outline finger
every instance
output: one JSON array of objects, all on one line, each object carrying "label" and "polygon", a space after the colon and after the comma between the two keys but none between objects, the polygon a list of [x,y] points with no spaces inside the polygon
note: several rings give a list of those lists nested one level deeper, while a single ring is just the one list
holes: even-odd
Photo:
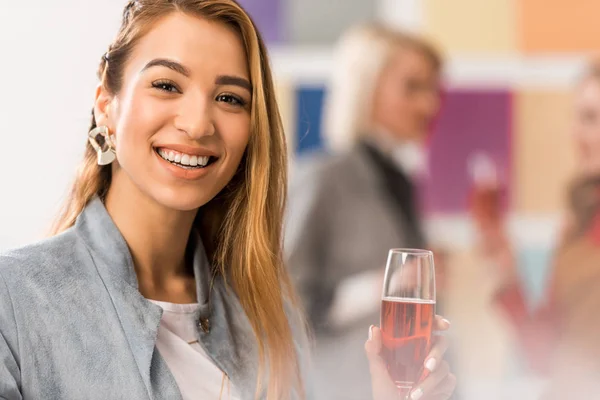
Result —
[{"label": "finger", "polygon": [[451,324],[449,323],[451,322],[441,316],[437,315],[436,315],[433,329],[437,331],[445,331],[449,329]]},{"label": "finger", "polygon": [[411,400],[417,400],[422,398],[426,396],[432,395],[440,392],[440,387],[450,374],[450,369],[448,363],[443,360],[439,365],[434,372],[433,372],[422,382],[413,389],[410,396]]},{"label": "finger", "polygon": [[421,398],[420,400],[446,400],[450,399],[454,392],[456,387],[456,378],[454,374],[449,374],[434,390]]},{"label": "finger", "polygon": [[373,395],[373,399],[393,399],[397,397],[397,389],[389,375],[386,364],[380,354],[382,346],[382,339],[381,330],[377,327],[371,326],[369,330],[369,339],[365,344],[365,349],[369,364],[369,367],[372,381]]},{"label": "finger", "polygon": [[449,346],[449,341],[447,337],[443,336],[434,336],[432,340],[433,340],[433,346],[430,352],[426,358],[424,363],[424,367],[430,372],[434,372],[437,366],[442,362],[444,355],[447,350]]},{"label": "finger", "polygon": [[383,360],[380,356],[382,345],[381,334],[379,329],[375,326],[371,325],[369,329],[369,337],[365,345],[365,349],[371,370],[372,375],[375,372],[380,372],[382,368],[385,368],[385,364]]}]

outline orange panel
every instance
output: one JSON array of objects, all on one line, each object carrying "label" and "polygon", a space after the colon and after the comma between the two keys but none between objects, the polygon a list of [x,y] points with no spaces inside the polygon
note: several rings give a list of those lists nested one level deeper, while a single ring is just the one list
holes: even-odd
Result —
[{"label": "orange panel", "polygon": [[600,0],[522,0],[518,2],[520,9],[520,19],[519,28],[522,34],[520,41],[523,50],[530,52],[585,52],[600,49]]},{"label": "orange panel", "polygon": [[571,96],[570,92],[529,90],[516,93],[514,97],[514,104],[513,171],[513,204],[517,212],[534,213],[558,212],[563,211],[567,183],[572,177],[575,147],[570,136]]}]

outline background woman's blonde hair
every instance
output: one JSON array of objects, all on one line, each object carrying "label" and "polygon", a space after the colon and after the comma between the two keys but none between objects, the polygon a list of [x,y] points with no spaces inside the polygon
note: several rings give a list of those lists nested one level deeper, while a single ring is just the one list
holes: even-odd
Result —
[{"label": "background woman's blonde hair", "polygon": [[395,51],[402,48],[415,50],[423,54],[437,71],[441,70],[442,60],[440,55],[435,48],[424,40],[408,33],[396,30],[378,23],[371,23],[357,26],[351,29],[343,35],[339,42],[334,63],[332,77],[325,99],[324,114],[322,130],[325,141],[329,148],[334,151],[343,151],[352,146],[360,135],[365,133],[369,126],[372,110],[372,101],[380,75]]},{"label": "background woman's blonde hair", "polygon": [[[118,94],[123,83],[124,67],[137,42],[161,18],[173,12],[181,12],[221,22],[239,34],[246,52],[250,77],[253,86],[250,141],[237,172],[227,187],[199,211],[196,223],[201,231],[204,243],[215,267],[215,272],[230,281],[253,328],[258,344],[260,363],[256,392],[257,396],[265,390],[268,399],[289,398],[293,389],[301,398],[305,397],[297,354],[290,325],[286,313],[286,300],[296,301],[282,259],[282,221],[286,195],[287,173],[286,145],[265,45],[247,13],[234,0],[138,0],[129,2],[125,8],[119,33],[100,63],[98,74],[102,84],[112,94]],[[84,159],[63,210],[56,222],[53,233],[57,234],[71,227],[86,205],[96,196],[105,197],[111,182],[111,166],[97,166],[94,149],[87,143]],[[91,129],[97,125],[92,114]],[[263,387],[268,375],[268,387]]]}]

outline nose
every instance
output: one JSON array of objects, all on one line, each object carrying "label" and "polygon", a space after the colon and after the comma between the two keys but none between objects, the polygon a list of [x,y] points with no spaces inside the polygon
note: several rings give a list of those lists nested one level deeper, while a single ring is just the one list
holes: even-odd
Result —
[{"label": "nose", "polygon": [[186,133],[192,139],[196,140],[206,136],[212,136],[215,132],[215,127],[213,115],[213,111],[211,106],[212,102],[204,96],[190,96],[182,100],[178,107],[178,112],[174,122],[177,129]]}]

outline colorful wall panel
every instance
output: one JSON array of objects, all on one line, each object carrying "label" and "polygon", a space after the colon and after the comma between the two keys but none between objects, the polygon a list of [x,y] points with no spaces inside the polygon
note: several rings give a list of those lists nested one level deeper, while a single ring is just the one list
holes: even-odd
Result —
[{"label": "colorful wall panel", "polygon": [[283,5],[281,0],[239,0],[239,2],[249,13],[260,30],[264,40],[268,43],[273,44],[281,43],[285,40],[284,21],[283,17],[284,13]]},{"label": "colorful wall panel", "polygon": [[423,29],[426,34],[440,45],[447,52],[463,54],[464,53],[481,53],[485,54],[498,53],[511,53],[517,51],[517,36],[515,12],[517,0],[451,0],[423,0]]},{"label": "colorful wall panel", "polygon": [[515,132],[513,136],[514,178],[513,205],[516,211],[527,213],[540,213],[555,212],[562,209],[566,184],[573,174],[575,148],[570,136],[571,97],[568,91],[534,89],[518,91],[515,95],[514,112]]},{"label": "colorful wall panel", "polygon": [[453,213],[465,211],[468,205],[467,197],[472,184],[468,169],[468,163],[471,156],[478,152],[487,154],[497,165],[500,173],[510,189],[511,149],[511,95],[509,91],[495,90],[480,90],[472,91],[462,90],[449,93],[446,97],[440,117],[431,139],[429,159],[430,163],[430,176],[425,186],[424,196],[425,208],[428,212],[443,213]]},{"label": "colorful wall panel", "polygon": [[295,103],[296,126],[295,145],[296,150],[298,154],[322,148],[321,128],[322,108],[324,92],[324,88],[314,87],[301,87],[296,90]]},{"label": "colorful wall panel", "polygon": [[600,2],[596,0],[520,0],[519,5],[519,22],[518,29],[521,35],[521,48],[527,52],[555,53],[560,52],[587,52],[591,50],[600,50],[600,24],[598,20],[600,13]]}]

